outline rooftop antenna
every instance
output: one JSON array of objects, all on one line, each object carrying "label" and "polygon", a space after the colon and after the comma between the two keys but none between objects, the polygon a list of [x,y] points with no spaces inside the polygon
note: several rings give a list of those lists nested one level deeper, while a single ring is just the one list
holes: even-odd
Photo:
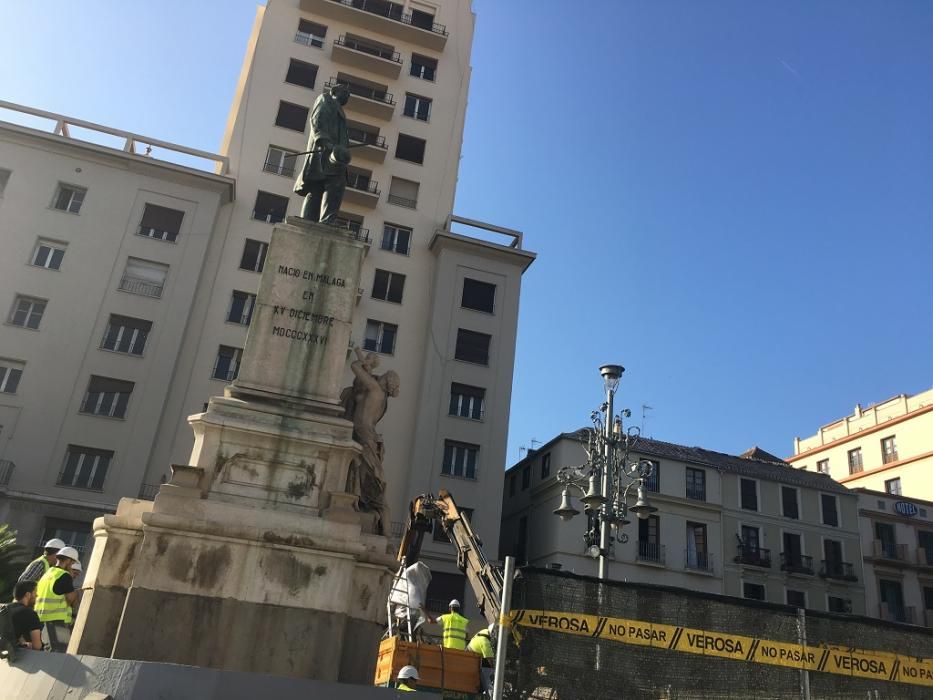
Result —
[{"label": "rooftop antenna", "polygon": [[536,446],[543,444],[542,442],[534,438],[531,438],[530,442],[531,444],[531,448],[532,450],[536,449]]},{"label": "rooftop antenna", "polygon": [[652,406],[642,404],[641,408],[642,408],[641,433],[643,435],[645,435],[646,412],[649,410],[654,410]]}]

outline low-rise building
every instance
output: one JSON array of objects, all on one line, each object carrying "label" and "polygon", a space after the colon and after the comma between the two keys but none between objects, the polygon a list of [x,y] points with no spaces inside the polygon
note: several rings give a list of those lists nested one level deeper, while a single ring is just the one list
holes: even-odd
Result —
[{"label": "low-rise building", "polygon": [[[630,450],[629,461],[648,460],[654,466],[645,486],[656,512],[643,519],[634,518],[616,535],[608,576],[617,580],[640,581],[801,606],[812,609],[865,613],[865,602],[857,517],[857,497],[826,475],[801,471],[757,448],[737,456],[640,437]],[[554,515],[563,487],[556,475],[561,468],[586,462],[580,431],[560,434],[507,470],[503,502],[503,519],[499,546],[501,555],[513,554],[519,561],[540,566],[558,566],[585,575],[597,575],[596,560],[586,555],[586,530],[594,525],[585,514],[566,524]]]},{"label": "low-rise building", "polygon": [[929,477],[933,464],[933,389],[913,395],[903,394],[865,408],[857,404],[852,414],[821,427],[814,436],[794,439],[794,454],[786,460],[797,468],[826,473],[849,488],[862,488],[886,492],[896,496],[903,494],[916,498],[933,500],[933,481]]}]

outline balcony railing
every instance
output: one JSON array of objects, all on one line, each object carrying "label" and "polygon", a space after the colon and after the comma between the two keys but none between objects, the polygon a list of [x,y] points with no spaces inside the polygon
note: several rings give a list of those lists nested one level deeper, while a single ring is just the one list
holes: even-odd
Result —
[{"label": "balcony railing", "polygon": [[906,544],[899,544],[894,542],[879,540],[873,540],[873,550],[875,558],[880,558],[897,561],[907,561],[907,548]]},{"label": "balcony railing", "polygon": [[10,460],[0,460],[0,486],[8,486],[10,482],[12,475],[15,470],[15,464]]},{"label": "balcony railing", "polygon": [[814,573],[812,556],[808,556],[799,554],[782,552],[780,556],[781,560],[780,569],[789,573],[795,573],[813,575]]},{"label": "balcony railing", "polygon": [[383,90],[368,86],[363,85],[347,80],[339,80],[335,78],[331,78],[325,84],[325,88],[332,88],[339,84],[345,85],[348,89],[351,95],[354,95],[393,106],[396,104],[393,95]]},{"label": "balcony railing", "polygon": [[422,22],[414,20],[410,12],[405,12],[402,5],[384,0],[330,0],[336,3],[390,19],[397,22],[421,28],[443,36],[449,35],[444,24]]},{"label": "balcony railing", "polygon": [[691,487],[687,486],[686,489],[686,498],[693,500],[702,501],[706,502],[706,495],[705,488],[701,488]]},{"label": "balcony railing", "polygon": [[290,164],[287,164],[270,161],[266,161],[263,166],[263,171],[287,177],[293,177],[295,168],[294,163]]},{"label": "balcony railing", "polygon": [[685,550],[684,557],[684,568],[687,570],[714,573],[713,555],[705,552],[698,552],[694,550]]},{"label": "balcony railing", "polygon": [[382,193],[378,188],[378,182],[369,179],[368,176],[348,174],[347,179],[347,186],[352,189],[369,193],[378,196]]},{"label": "balcony railing", "polygon": [[389,194],[386,200],[390,203],[408,208],[415,209],[417,205],[417,200],[403,197],[393,194]]},{"label": "balcony railing", "polygon": [[400,53],[363,43],[351,38],[347,38],[343,35],[334,40],[334,45],[343,47],[366,53],[386,60],[401,64],[402,60]]},{"label": "balcony railing", "polygon": [[846,562],[830,560],[821,560],[821,565],[819,573],[820,577],[848,581],[858,581],[854,573],[854,568],[852,564]]},{"label": "balcony railing", "polygon": [[159,283],[130,276],[124,275],[119,284],[119,289],[125,291],[135,294],[157,298],[161,297],[164,287],[164,283]]},{"label": "balcony railing", "polygon": [[736,557],[736,563],[766,568],[771,568],[771,551],[768,549],[738,545],[738,554]]},{"label": "balcony railing", "polygon": [[267,223],[277,223],[283,221],[286,215],[285,211],[270,211],[266,210],[262,211],[257,210],[253,210],[251,218],[259,221],[263,221]]},{"label": "balcony railing", "polygon": [[638,550],[637,561],[659,564],[665,564],[665,549],[664,545],[645,541],[638,541]]},{"label": "balcony railing", "polygon": [[382,149],[387,149],[384,136],[382,136],[351,127],[347,129],[348,139],[352,142],[366,145]]},{"label": "balcony railing", "polygon": [[895,622],[913,624],[915,621],[915,608],[911,606],[897,605],[893,605],[885,603],[879,603],[879,617],[884,620]]},{"label": "balcony railing", "polygon": [[161,486],[161,484],[142,484],[139,493],[138,498],[144,500],[153,500],[158,493]]},{"label": "balcony railing", "polygon": [[929,549],[922,547],[918,547],[916,551],[917,556],[916,559],[918,566],[933,567],[933,548]]},{"label": "balcony railing", "polygon": [[333,220],[332,225],[338,228],[348,230],[354,239],[364,242],[371,242],[369,229],[361,227],[359,223],[338,217]]}]

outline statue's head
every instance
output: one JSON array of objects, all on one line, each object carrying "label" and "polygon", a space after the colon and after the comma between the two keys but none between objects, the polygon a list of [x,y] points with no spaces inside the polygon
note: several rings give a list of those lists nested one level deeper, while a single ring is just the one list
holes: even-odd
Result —
[{"label": "statue's head", "polygon": [[350,93],[347,84],[339,83],[330,88],[330,93],[341,105],[345,105],[348,101]]},{"label": "statue's head", "polygon": [[399,396],[400,380],[398,375],[394,370],[389,370],[380,377],[380,383],[388,396],[395,397]]}]

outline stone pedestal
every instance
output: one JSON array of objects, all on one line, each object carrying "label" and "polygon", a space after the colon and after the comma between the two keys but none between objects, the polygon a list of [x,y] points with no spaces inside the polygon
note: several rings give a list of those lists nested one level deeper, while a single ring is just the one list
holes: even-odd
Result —
[{"label": "stone pedestal", "polygon": [[95,547],[87,575],[88,589],[80,609],[69,652],[362,683],[370,683],[385,616],[385,601],[395,564],[384,537],[364,533],[354,495],[346,493],[348,467],[362,449],[353,439],[352,423],[342,418],[339,397],[365,246],[343,230],[291,221],[274,229],[238,378],[221,397],[212,397],[205,412],[188,418],[196,437],[189,465],[174,465],[171,481],[161,488],[153,503],[124,498],[115,514],[95,521]]}]

